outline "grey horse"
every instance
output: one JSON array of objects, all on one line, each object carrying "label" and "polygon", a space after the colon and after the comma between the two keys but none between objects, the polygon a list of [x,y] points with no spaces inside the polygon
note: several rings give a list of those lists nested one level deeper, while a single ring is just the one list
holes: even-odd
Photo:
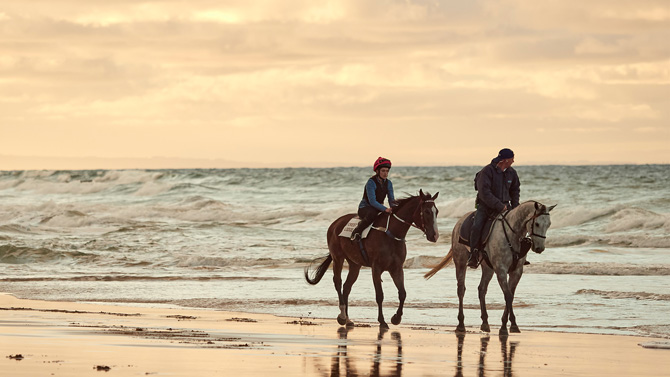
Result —
[{"label": "grey horse", "polygon": [[[485,249],[489,259],[482,262],[482,277],[478,288],[482,320],[481,331],[490,332],[485,300],[488,285],[495,271],[500,286],[503,291],[506,305],[502,317],[502,324],[499,335],[508,335],[507,326],[508,316],[511,323],[510,332],[520,332],[513,310],[513,303],[515,291],[521,277],[528,247],[524,249],[523,245],[528,245],[535,253],[542,253],[545,248],[546,233],[551,224],[549,212],[556,206],[548,207],[536,201],[528,201],[509,211],[498,215],[492,227]],[[468,213],[457,222],[452,233],[451,249],[439,264],[423,276],[428,279],[453,260],[455,264],[458,290],[459,306],[457,333],[465,333],[463,306],[463,299],[465,291],[465,280],[469,248],[459,242],[459,235],[461,226],[470,213]]]}]

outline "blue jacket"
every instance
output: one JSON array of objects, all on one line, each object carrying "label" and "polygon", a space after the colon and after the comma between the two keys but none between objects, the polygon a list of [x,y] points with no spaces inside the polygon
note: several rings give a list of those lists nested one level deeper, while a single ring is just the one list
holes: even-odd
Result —
[{"label": "blue jacket", "polygon": [[376,176],[372,176],[367,182],[364,189],[363,198],[359,204],[359,208],[372,207],[380,211],[385,211],[387,207],[386,208],[383,204],[387,194],[388,195],[389,203],[394,203],[395,200],[392,182],[388,179],[381,181]]}]

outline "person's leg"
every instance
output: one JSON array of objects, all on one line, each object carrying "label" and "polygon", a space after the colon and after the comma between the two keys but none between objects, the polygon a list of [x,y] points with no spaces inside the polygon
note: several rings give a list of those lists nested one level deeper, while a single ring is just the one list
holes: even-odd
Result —
[{"label": "person's leg", "polygon": [[361,220],[353,232],[352,230],[351,240],[357,240],[361,238],[361,232],[368,226],[373,223],[379,211],[372,207],[365,207],[358,210],[358,215]]},{"label": "person's leg", "polygon": [[479,265],[479,255],[480,241],[482,230],[488,216],[487,212],[484,207],[480,205],[475,213],[474,220],[471,230],[469,239],[470,247],[470,255],[468,261],[468,266],[475,268]]}]

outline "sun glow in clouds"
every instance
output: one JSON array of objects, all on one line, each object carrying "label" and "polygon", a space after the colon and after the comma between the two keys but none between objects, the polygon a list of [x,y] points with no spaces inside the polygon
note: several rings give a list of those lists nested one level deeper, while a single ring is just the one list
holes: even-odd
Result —
[{"label": "sun glow in clouds", "polygon": [[[657,148],[659,141],[670,141],[668,92],[670,88],[670,23],[666,0],[647,0],[633,3],[624,0],[562,1],[499,0],[494,2],[450,1],[378,1],[230,0],[218,5],[208,0],[177,2],[168,0],[99,2],[79,0],[5,0],[0,15],[3,49],[0,59],[0,151],[7,156],[70,156],[115,158],[164,156],[176,159],[211,158],[261,164],[273,159],[277,164],[359,166],[379,155],[390,155],[402,165],[480,164],[483,157],[500,149],[502,139],[519,154],[518,164],[556,162],[607,162],[670,163],[670,148]],[[558,161],[551,152],[575,143],[575,133],[584,147]],[[454,146],[454,140],[476,140],[477,148]],[[396,147],[399,134],[408,147]],[[542,148],[533,147],[541,139]]]}]

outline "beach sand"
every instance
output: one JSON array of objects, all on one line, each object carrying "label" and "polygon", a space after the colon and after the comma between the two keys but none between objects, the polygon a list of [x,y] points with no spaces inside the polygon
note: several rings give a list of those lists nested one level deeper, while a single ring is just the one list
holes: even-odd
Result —
[{"label": "beach sand", "polygon": [[7,294],[0,294],[0,376],[91,376],[95,375],[124,376],[249,376],[253,375],[292,376],[439,376],[670,376],[670,352],[668,340],[640,337],[528,331],[500,339],[496,327],[489,336],[472,327],[464,336],[456,336],[453,327],[418,327],[409,325],[391,326],[390,330],[381,333],[375,324],[361,324],[348,330],[339,326],[334,319],[286,318],[267,315],[218,311],[21,300]]}]

